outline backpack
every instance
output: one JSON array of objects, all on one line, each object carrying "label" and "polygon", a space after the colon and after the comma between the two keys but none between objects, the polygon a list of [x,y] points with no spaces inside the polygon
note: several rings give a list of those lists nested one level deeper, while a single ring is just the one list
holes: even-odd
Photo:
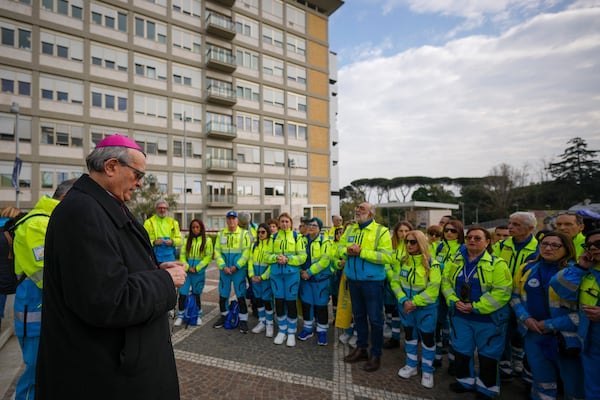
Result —
[{"label": "backpack", "polygon": [[186,326],[197,326],[197,321],[199,314],[199,308],[196,302],[195,296],[192,294],[187,296],[184,311],[183,317],[183,321]]},{"label": "backpack", "polygon": [[41,216],[45,217],[50,218],[50,216],[46,214],[40,213],[28,214],[22,213],[13,218],[6,222],[4,226],[4,234],[9,244],[9,259],[14,259],[14,254],[12,250],[13,246],[13,242],[16,234],[16,229],[22,224],[29,219],[34,217]]},{"label": "backpack", "polygon": [[232,300],[229,305],[229,311],[226,317],[226,319],[223,325],[224,329],[234,329],[238,327],[239,323],[239,314],[240,310],[239,308],[239,304],[237,300]]}]

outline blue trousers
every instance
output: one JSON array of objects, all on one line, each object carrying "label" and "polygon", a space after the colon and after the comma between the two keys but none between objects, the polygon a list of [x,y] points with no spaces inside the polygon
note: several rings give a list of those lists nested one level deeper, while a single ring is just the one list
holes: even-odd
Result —
[{"label": "blue trousers", "polygon": [[15,400],[33,400],[34,398],[35,381],[37,358],[39,343],[39,336],[34,337],[19,337],[18,339],[22,352],[25,369],[17,382],[15,394]]},{"label": "blue trousers", "polygon": [[348,280],[348,286],[350,293],[352,304],[352,310],[353,318],[358,336],[357,347],[364,349],[368,348],[369,340],[369,327],[371,334],[371,356],[381,356],[383,343],[383,332],[384,316],[383,312],[384,298],[384,280],[378,281],[364,281]]},{"label": "blue trousers", "polygon": [[233,282],[234,291],[237,298],[245,297],[247,288],[246,283],[246,276],[247,272],[246,269],[238,269],[236,272],[230,275],[226,274],[222,271],[220,271],[220,275],[219,292],[220,297],[229,298],[231,290],[231,285]]},{"label": "blue trousers", "polygon": [[600,322],[591,322],[587,336],[586,350],[582,354],[582,361],[584,373],[585,399],[588,400],[600,400]]}]

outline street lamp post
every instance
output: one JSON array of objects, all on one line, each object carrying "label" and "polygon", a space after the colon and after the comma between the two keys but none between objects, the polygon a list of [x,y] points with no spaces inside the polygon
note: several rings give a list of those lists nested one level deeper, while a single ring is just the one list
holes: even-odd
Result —
[{"label": "street lamp post", "polygon": [[295,160],[291,158],[288,158],[287,162],[288,172],[288,185],[289,189],[288,194],[289,192],[289,198],[290,216],[294,215],[293,214],[292,207],[292,189],[291,174],[291,170],[295,165]]},{"label": "street lamp post", "polygon": [[20,206],[19,198],[20,190],[19,174],[21,168],[19,156],[19,125],[20,107],[18,102],[12,102],[10,112],[16,114],[14,134],[15,140],[15,164],[14,179],[16,180],[15,191],[15,207],[18,209]]},{"label": "street lamp post", "polygon": [[182,223],[185,228],[187,225],[187,125],[186,127],[187,121],[186,113],[184,110],[183,115],[183,133],[184,137],[183,146],[183,151],[184,173],[184,191],[183,195],[184,201],[184,210],[182,219]]}]

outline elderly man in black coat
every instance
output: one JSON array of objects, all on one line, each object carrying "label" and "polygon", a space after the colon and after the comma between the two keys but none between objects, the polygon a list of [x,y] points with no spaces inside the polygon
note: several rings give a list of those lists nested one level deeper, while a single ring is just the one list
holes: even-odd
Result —
[{"label": "elderly man in black coat", "polygon": [[36,380],[36,399],[159,399],[164,400],[179,399],[179,386],[168,321],[168,311],[176,305],[176,289],[184,283],[186,273],[181,262],[170,262],[157,265],[147,233],[125,206],[133,191],[140,187],[146,164],[145,155],[134,141],[124,136],[114,135],[103,139],[86,159],[89,173],[82,176],[55,210],[50,220],[46,237],[42,321]]}]

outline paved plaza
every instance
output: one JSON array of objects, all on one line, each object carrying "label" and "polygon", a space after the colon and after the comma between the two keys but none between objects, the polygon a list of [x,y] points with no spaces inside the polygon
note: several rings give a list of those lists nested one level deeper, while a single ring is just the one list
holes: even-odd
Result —
[{"label": "paved plaza", "polygon": [[[173,340],[183,400],[204,399],[250,400],[325,399],[438,399],[442,400],[474,399],[476,395],[469,393],[460,395],[449,392],[448,385],[455,380],[446,373],[446,359],[442,369],[435,372],[435,386],[432,390],[423,388],[420,383],[420,374],[407,380],[397,377],[397,371],[405,364],[403,347],[384,351],[381,370],[368,374],[359,368],[360,364],[345,364],[342,359],[351,349],[337,340],[340,330],[330,327],[327,346],[317,346],[316,335],[305,342],[297,341],[296,347],[290,348],[273,344],[273,339],[260,334],[243,334],[236,330],[213,329],[212,325],[218,316],[218,273],[213,263],[208,269],[206,287],[202,299],[204,315],[204,324],[197,327],[173,327]],[[517,380],[502,387],[501,399],[527,399],[524,386]],[[14,398],[14,381],[2,399],[7,400]],[[258,321],[251,315],[248,322],[251,329]]]}]

